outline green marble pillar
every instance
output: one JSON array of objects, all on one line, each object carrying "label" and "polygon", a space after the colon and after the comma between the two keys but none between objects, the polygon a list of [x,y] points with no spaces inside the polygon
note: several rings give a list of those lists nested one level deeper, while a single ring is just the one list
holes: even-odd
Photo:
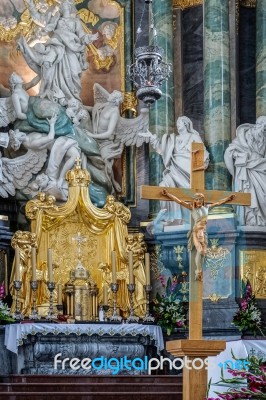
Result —
[{"label": "green marble pillar", "polygon": [[[162,85],[161,89],[163,93],[161,99],[151,106],[150,113],[150,131],[160,137],[164,134],[173,132],[175,124],[174,117],[174,87],[173,74],[172,72],[167,81]],[[165,53],[164,60],[172,64],[172,70],[173,68],[173,23],[172,0],[164,0],[162,6],[162,0],[153,0],[154,23],[157,30],[157,44],[164,49]],[[150,172],[149,181],[150,185],[158,185],[161,181],[164,168],[161,157],[150,147],[150,166],[149,164]],[[160,205],[158,201],[150,201],[150,213],[152,217],[159,211]]]},{"label": "green marble pillar", "polygon": [[205,0],[204,5],[204,121],[205,143],[210,153],[210,163],[206,173],[206,187],[209,189],[217,189],[224,190],[231,189],[231,178],[224,162],[224,152],[231,140],[230,99],[230,74],[229,51],[229,1],[213,0]]},{"label": "green marble pillar", "polygon": [[256,116],[266,115],[266,0],[257,0],[256,5],[256,68]]}]

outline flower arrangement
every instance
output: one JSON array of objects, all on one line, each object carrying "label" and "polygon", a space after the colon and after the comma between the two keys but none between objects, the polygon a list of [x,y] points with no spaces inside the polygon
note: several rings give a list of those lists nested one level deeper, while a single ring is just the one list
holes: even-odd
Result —
[{"label": "flower arrangement", "polygon": [[219,396],[214,398],[208,398],[208,400],[222,400],[220,399],[229,400],[241,399],[256,400],[254,399],[262,400],[266,400],[266,363],[261,359],[255,356],[249,356],[247,360],[249,363],[249,370],[244,370],[226,369],[232,376],[232,378],[226,379],[223,374],[223,369],[222,372],[221,380],[214,385],[221,386],[226,386],[230,388],[224,393],[214,392]]},{"label": "flower arrangement", "polygon": [[161,274],[159,278],[162,286],[165,290],[164,294],[161,295],[157,293],[155,302],[154,311],[157,322],[161,327],[165,329],[168,336],[172,333],[176,327],[185,327],[185,316],[184,309],[181,303],[180,299],[178,299],[177,282],[172,280],[169,276],[166,284],[164,278]]},{"label": "flower arrangement", "polygon": [[264,336],[263,327],[263,323],[262,319],[261,312],[256,306],[255,297],[252,292],[252,288],[250,282],[248,281],[245,288],[245,292],[244,296],[241,301],[238,312],[236,314],[233,319],[233,325],[237,326],[241,332],[248,330],[252,331],[254,336],[255,336],[259,333]]},{"label": "flower arrangement", "polygon": [[0,286],[0,321],[13,322],[14,320],[10,315],[10,310],[8,306],[4,303],[2,299],[5,297],[5,287],[3,282]]}]

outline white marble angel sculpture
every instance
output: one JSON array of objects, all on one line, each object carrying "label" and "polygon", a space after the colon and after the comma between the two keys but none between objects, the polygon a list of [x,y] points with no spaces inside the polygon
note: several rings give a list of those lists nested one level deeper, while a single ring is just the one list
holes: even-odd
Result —
[{"label": "white marble angel sculpture", "polygon": [[28,83],[24,83],[23,79],[17,74],[14,71],[9,78],[9,85],[10,89],[6,88],[2,85],[1,88],[1,96],[3,93],[3,97],[0,98],[0,127],[6,127],[17,119],[23,120],[27,118],[26,115],[28,108],[29,96],[27,90],[33,87],[38,83],[40,79],[38,76],[34,78]]},{"label": "white marble angel sculpture", "polygon": [[55,126],[57,114],[54,114],[51,119],[47,119],[50,126],[50,131],[48,135],[34,132],[27,135],[25,133],[18,130],[9,130],[9,147],[16,153],[20,148],[22,144],[26,153],[20,156],[12,158],[5,158],[7,157],[0,158],[0,197],[8,197],[9,195],[14,196],[16,189],[25,189],[34,175],[40,172],[46,161],[47,157],[47,151],[54,144]]},{"label": "white marble angel sculpture", "polygon": [[150,140],[145,137],[141,137],[138,133],[147,131],[149,123],[148,110],[146,109],[141,110],[141,114],[137,118],[129,119],[120,116],[120,111],[119,106],[123,100],[123,96],[121,92],[116,90],[110,93],[97,83],[94,83],[94,107],[86,107],[92,114],[92,118],[93,132],[84,131],[90,136],[94,138],[98,142],[102,159],[104,160],[105,164],[106,173],[112,183],[115,192],[120,192],[121,188],[119,184],[115,179],[113,171],[113,166],[114,160],[120,158],[123,150],[124,146],[136,145],[138,147]]},{"label": "white marble angel sculpture", "polygon": [[0,158],[0,197],[7,198],[9,195],[14,196],[17,189],[22,189],[26,187],[32,178],[32,176],[40,171],[44,165],[47,157],[47,150],[43,150],[35,151],[29,149],[24,155],[11,159],[4,157]]},{"label": "white marble angel sculpture", "polygon": [[36,132],[32,132],[27,134],[16,129],[9,132],[10,141],[9,142],[11,148],[16,151],[22,146],[36,155],[42,150],[49,151],[49,158],[46,164],[46,171],[36,176],[35,180],[30,183],[29,188],[30,190],[24,188],[23,192],[26,194],[33,194],[34,196],[39,189],[54,196],[58,199],[67,200],[67,190],[66,183],[63,187],[66,172],[73,167],[75,161],[80,155],[80,150],[77,141],[72,137],[65,136],[55,137],[55,126],[58,116],[55,112],[51,119],[47,119],[50,127],[48,134]]}]

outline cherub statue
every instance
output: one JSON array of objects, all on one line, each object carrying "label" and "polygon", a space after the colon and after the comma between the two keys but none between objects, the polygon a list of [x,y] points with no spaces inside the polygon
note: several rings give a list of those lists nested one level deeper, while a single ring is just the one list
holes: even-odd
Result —
[{"label": "cherub statue", "polygon": [[121,157],[124,146],[136,145],[138,147],[144,143],[150,141],[147,138],[139,136],[138,133],[145,132],[147,131],[149,122],[148,114],[148,110],[146,109],[141,110],[141,115],[133,119],[129,119],[120,117],[120,111],[119,106],[123,100],[123,96],[121,92],[116,90],[110,93],[96,82],[94,85],[94,107],[86,107],[92,114],[92,118],[93,132],[85,131],[89,136],[95,138],[99,145],[102,159],[104,160],[105,164],[106,173],[112,183],[115,192],[120,192],[121,188],[119,184],[115,179],[113,171],[113,166],[114,160]]},{"label": "cherub statue", "polygon": [[66,110],[66,114],[71,120],[73,124],[77,126],[80,125],[80,121],[83,120],[87,119],[89,117],[88,112],[83,106],[81,102],[78,100],[73,98],[68,101]]}]

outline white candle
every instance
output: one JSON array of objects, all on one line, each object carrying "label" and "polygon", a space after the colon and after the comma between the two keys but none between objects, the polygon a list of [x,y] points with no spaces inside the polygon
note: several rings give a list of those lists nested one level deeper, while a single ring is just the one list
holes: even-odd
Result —
[{"label": "white candle", "polygon": [[33,247],[31,249],[31,256],[32,272],[32,281],[36,281],[36,249],[37,248]]},{"label": "white candle", "polygon": [[150,257],[149,253],[145,253],[145,262],[146,278],[146,285],[150,285]]},{"label": "white candle", "polygon": [[73,318],[74,314],[74,297],[75,296],[71,295],[70,300],[70,314]]},{"label": "white candle", "polygon": [[103,305],[108,305],[108,286],[105,284],[103,287]]},{"label": "white candle", "polygon": [[116,275],[116,253],[117,252],[113,251],[111,253],[111,257],[112,273],[112,283],[116,283],[117,282]]},{"label": "white candle", "polygon": [[18,281],[20,280],[20,252],[19,247],[16,247],[15,250],[15,280]]},{"label": "white candle", "polygon": [[133,253],[134,252],[130,251],[128,253],[129,270],[129,284],[134,284],[134,280],[133,267]]},{"label": "white candle", "polygon": [[58,305],[62,305],[62,284],[58,284],[58,299],[57,301]]},{"label": "white candle", "polygon": [[48,248],[47,257],[48,274],[48,280],[49,282],[53,282],[53,276],[52,259],[52,249]]}]

